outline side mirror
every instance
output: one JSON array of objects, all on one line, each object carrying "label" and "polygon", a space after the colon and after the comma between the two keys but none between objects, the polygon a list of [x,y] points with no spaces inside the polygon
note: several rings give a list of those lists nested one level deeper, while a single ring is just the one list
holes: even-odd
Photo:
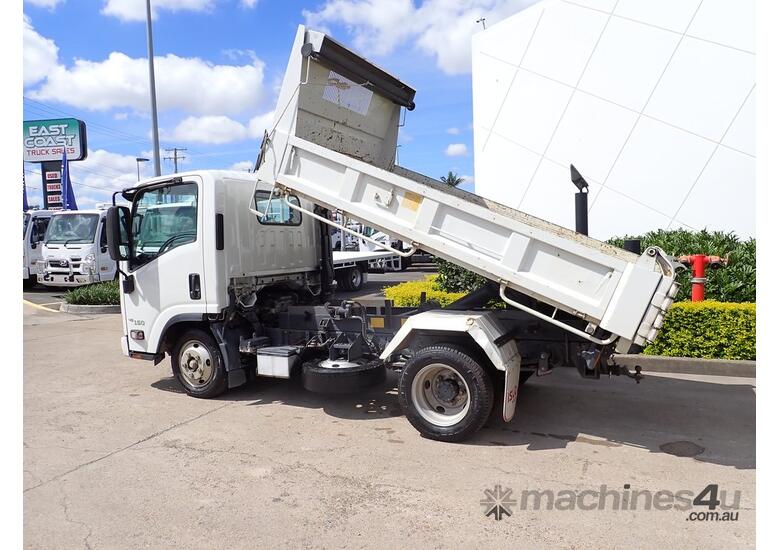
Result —
[{"label": "side mirror", "polygon": [[129,228],[130,212],[128,208],[123,206],[113,206],[108,209],[106,217],[106,225],[107,243],[109,254],[112,260],[117,261],[125,261],[129,259],[130,255],[130,232]]}]

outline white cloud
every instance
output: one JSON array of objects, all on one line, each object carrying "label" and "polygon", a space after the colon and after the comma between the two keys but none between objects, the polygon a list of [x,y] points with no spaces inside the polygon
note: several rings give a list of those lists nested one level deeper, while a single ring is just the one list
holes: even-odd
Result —
[{"label": "white cloud", "polygon": [[458,135],[460,132],[459,128],[455,127],[451,127],[446,130],[447,135],[448,134],[453,135]]},{"label": "white cloud", "polygon": [[240,0],[241,5],[246,8],[251,9],[255,7],[257,3],[257,0]]},{"label": "white cloud", "polygon": [[128,119],[129,114],[126,112],[118,112],[113,115],[114,120],[123,121]]},{"label": "white cloud", "polygon": [[256,53],[253,49],[243,49],[229,48],[221,51],[222,55],[233,61],[237,61],[243,59],[248,59],[252,62],[258,61],[258,57]]},{"label": "white cloud", "polygon": [[[258,60],[246,65],[215,65],[199,58],[185,58],[170,54],[162,57],[155,57],[155,63],[158,105],[159,110],[177,109],[196,114],[228,114],[257,109],[262,99],[264,64]],[[132,58],[121,52],[112,52],[107,59],[100,61],[77,59],[72,67],[58,66],[49,70],[47,81],[38,89],[30,93],[31,97],[42,100],[56,100],[82,109],[103,111],[115,108],[128,108],[147,112],[149,108],[148,85],[148,66],[145,58]]]},{"label": "white cloud", "polygon": [[273,122],[274,111],[270,111],[261,115],[255,116],[249,121],[248,128],[248,136],[254,138],[262,138],[265,130],[270,130],[272,126]]},{"label": "white cloud", "polygon": [[161,132],[164,140],[188,143],[222,144],[252,138],[257,139],[262,138],[265,130],[270,130],[273,120],[274,111],[270,111],[252,118],[246,125],[229,117],[223,115],[189,116],[180,122],[171,133]]},{"label": "white cloud", "polygon": [[462,143],[454,143],[448,145],[444,152],[448,156],[452,157],[459,156],[468,156],[468,150],[466,145]]},{"label": "white cloud", "polygon": [[40,81],[47,77],[57,66],[58,54],[58,49],[55,43],[50,39],[44,37],[37,33],[33,27],[28,17],[25,16],[23,23],[23,60],[24,86],[30,85]]},{"label": "white cloud", "polygon": [[25,0],[25,3],[30,4],[34,6],[42,8],[53,9],[59,4],[64,2],[64,0]]},{"label": "white cloud", "polygon": [[468,184],[472,184],[474,181],[474,177],[471,175],[461,175],[463,176],[459,176],[463,179],[463,183]]},{"label": "white cloud", "polygon": [[[71,179],[74,183],[74,190],[78,206],[83,209],[93,207],[96,202],[110,202],[111,194],[115,191],[134,186],[137,182],[136,156],[119,154],[102,149],[94,150],[90,149],[85,160],[69,164],[71,175]],[[140,163],[141,179],[149,177],[153,174],[151,162]]]},{"label": "white cloud", "polygon": [[[144,21],[146,18],[146,4],[145,0],[104,0],[104,6],[100,13],[109,16],[113,16],[118,18],[123,21]],[[164,10],[172,12],[185,11],[189,11],[202,12],[211,10],[215,4],[214,0],[154,0],[152,3],[152,14],[153,18],[157,17],[159,10]]]},{"label": "white cloud", "polygon": [[211,144],[222,144],[243,139],[248,136],[247,128],[241,123],[223,115],[211,115],[209,116],[197,117],[191,116],[186,118],[177,125],[169,139],[174,141],[206,143]]},{"label": "white cloud", "polygon": [[242,161],[234,163],[229,169],[239,171],[245,172],[250,170],[254,168],[256,162],[245,160],[247,161]]},{"label": "white cloud", "polygon": [[329,0],[319,10],[314,12],[307,10],[303,11],[307,26],[321,28],[328,23],[339,23],[345,25],[353,35],[357,47],[370,53],[379,54],[388,54],[401,42],[409,37],[419,25],[413,23],[416,9],[412,0]]},{"label": "white cloud", "polygon": [[438,67],[448,74],[469,73],[471,64],[470,53],[471,35],[483,29],[476,21],[484,16],[487,25],[494,24],[532,4],[537,0],[423,0],[418,6],[411,0],[329,0],[317,11],[303,10],[307,25],[322,28],[331,23],[344,25],[353,38],[357,48],[368,55],[387,55],[402,44],[411,41],[416,48],[435,57]]}]

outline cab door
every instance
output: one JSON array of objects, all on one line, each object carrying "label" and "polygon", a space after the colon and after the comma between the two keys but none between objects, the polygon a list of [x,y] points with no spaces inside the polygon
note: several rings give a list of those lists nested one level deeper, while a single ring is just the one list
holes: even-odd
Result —
[{"label": "cab door", "polygon": [[206,311],[203,249],[204,231],[202,196],[203,190],[202,178],[190,176],[184,181],[168,182],[140,189],[134,198],[131,211],[130,260],[122,263],[123,269],[132,279],[131,284],[122,289],[121,296],[129,351],[156,353],[165,327],[171,323],[181,320],[199,320]]},{"label": "cab door", "polygon": [[37,275],[38,269],[38,262],[42,261],[42,254],[43,242],[47,227],[51,218],[48,216],[38,216],[32,218],[30,224],[31,226],[29,239],[25,246],[28,254],[27,260],[31,275]]},{"label": "cab door", "polygon": [[108,249],[106,226],[106,220],[103,216],[99,226],[99,232],[97,241],[98,245],[96,251],[96,271],[99,276],[99,281],[105,281],[114,279],[116,272],[116,264],[111,258]]}]

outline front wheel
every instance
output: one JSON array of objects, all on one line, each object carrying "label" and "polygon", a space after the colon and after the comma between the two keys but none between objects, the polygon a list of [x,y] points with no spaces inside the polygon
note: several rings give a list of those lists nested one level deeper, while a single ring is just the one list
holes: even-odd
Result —
[{"label": "front wheel", "polygon": [[424,348],[414,353],[402,371],[399,383],[399,398],[402,409],[410,423],[425,437],[440,441],[455,442],[465,440],[482,427],[489,417],[493,403],[493,384],[490,376],[481,365],[460,348],[444,344]]},{"label": "front wheel", "polygon": [[205,331],[198,329],[192,329],[184,332],[179,339],[172,355],[172,367],[173,373],[188,395],[200,398],[211,398],[222,394],[227,388],[227,377],[220,352],[213,337]]}]

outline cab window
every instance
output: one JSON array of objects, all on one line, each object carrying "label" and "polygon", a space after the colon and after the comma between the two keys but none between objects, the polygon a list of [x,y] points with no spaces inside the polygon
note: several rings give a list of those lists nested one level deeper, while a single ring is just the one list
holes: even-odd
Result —
[{"label": "cab window", "polygon": [[[270,191],[264,191],[258,190],[255,194],[255,210],[262,213],[262,216],[257,216],[259,223],[266,225],[279,225],[296,226],[301,224],[302,217],[300,212],[289,207],[283,199],[279,197],[271,197]],[[290,202],[297,206],[301,206],[299,200],[295,195],[289,195]]]},{"label": "cab window", "polygon": [[38,217],[33,220],[30,235],[30,243],[35,244],[41,241],[43,241],[47,228],[49,224],[50,218],[46,217]]},{"label": "cab window", "polygon": [[132,218],[131,262],[134,268],[140,266],[173,249],[197,241],[197,217],[198,199],[197,184],[189,182],[166,185],[143,190],[138,192],[133,203]]}]

